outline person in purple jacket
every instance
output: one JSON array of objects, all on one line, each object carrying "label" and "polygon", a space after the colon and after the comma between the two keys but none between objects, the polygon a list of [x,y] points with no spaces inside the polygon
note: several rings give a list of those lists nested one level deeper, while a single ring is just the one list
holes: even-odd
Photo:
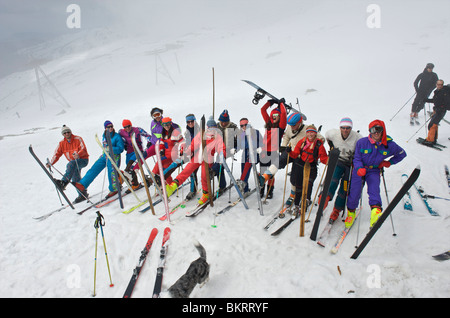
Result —
[{"label": "person in purple jacket", "polygon": [[125,118],[122,123],[123,129],[120,129],[118,133],[122,138],[124,142],[124,146],[126,153],[126,159],[125,161],[127,165],[124,171],[125,176],[129,179],[131,179],[132,186],[134,190],[140,188],[140,185],[137,178],[135,171],[131,169],[133,165],[137,158],[136,154],[135,154],[131,139],[134,132],[137,145],[139,149],[143,152],[143,149],[141,137],[145,137],[150,142],[151,135],[149,134],[143,129],[139,127],[133,127],[131,121]]},{"label": "person in purple jacket", "polygon": [[367,183],[369,200],[369,204],[371,208],[371,213],[370,226],[372,227],[381,215],[382,211],[382,202],[380,194],[380,173],[381,169],[390,167],[392,164],[396,164],[401,161],[406,157],[406,152],[399,146],[387,135],[384,122],[380,120],[374,120],[369,125],[369,136],[359,139],[356,144],[353,162],[353,169],[349,194],[347,204],[348,213],[345,222],[346,227],[351,227],[355,218],[355,211],[358,206],[364,184]]}]

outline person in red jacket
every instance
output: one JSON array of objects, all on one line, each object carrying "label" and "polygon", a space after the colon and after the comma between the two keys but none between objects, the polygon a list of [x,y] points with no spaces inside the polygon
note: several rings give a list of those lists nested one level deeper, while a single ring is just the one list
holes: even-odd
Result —
[{"label": "person in red jacket", "polygon": [[209,201],[210,194],[208,191],[208,187],[206,177],[206,169],[211,168],[214,162],[214,157],[215,153],[223,153],[224,159],[226,156],[226,148],[216,123],[213,118],[210,118],[207,123],[207,129],[205,132],[206,146],[202,157],[206,157],[206,159],[208,166],[204,162],[203,158],[199,157],[201,146],[202,145],[201,134],[197,134],[191,144],[190,154],[193,154],[191,160],[177,177],[173,181],[172,183],[166,185],[166,191],[168,197],[173,194],[176,189],[197,169],[201,166],[201,179],[203,194],[197,203],[203,204]]},{"label": "person in red jacket", "polygon": [[73,134],[70,128],[65,125],[63,125],[61,132],[64,138],[58,145],[50,162],[46,164],[47,168],[56,163],[63,154],[69,162],[66,167],[65,173],[61,180],[55,180],[59,187],[64,191],[69,181],[78,182],[81,178],[81,169],[87,166],[89,161],[89,155],[85,144],[82,138]]},{"label": "person in red jacket", "polygon": [[[318,131],[314,125],[309,125],[306,129],[306,137],[299,141],[293,151],[289,147],[285,150],[288,151],[291,158],[295,159],[293,164],[290,181],[295,188],[295,197],[294,202],[295,206],[293,212],[297,214],[300,209],[300,203],[302,195],[302,191],[307,191],[307,205],[309,205],[311,201],[311,195],[313,184],[317,176],[317,167],[319,159],[322,164],[327,164],[328,160],[328,156],[321,139],[317,138]],[[310,172],[308,185],[308,189],[302,189],[303,183],[304,164],[308,161],[310,164]]]},{"label": "person in red jacket", "polygon": [[[163,169],[168,168],[175,160],[180,159],[179,152],[179,147],[180,143],[184,140],[181,130],[177,124],[173,123],[171,117],[164,117],[161,122],[163,129],[161,136],[161,140],[162,144],[160,147],[160,154],[161,156]],[[163,177],[165,177],[165,182],[169,185],[173,181],[169,173]],[[152,172],[156,175],[160,175],[159,166],[156,164]]]},{"label": "person in red jacket", "polygon": [[[260,155],[260,170],[264,171],[268,169],[272,163],[278,164],[278,162],[272,162],[279,159],[278,150],[285,130],[287,125],[287,114],[283,99],[279,100],[280,101],[270,100],[261,108],[261,113],[264,120],[266,130],[263,141],[262,151]],[[267,198],[270,199],[273,197],[273,193],[275,182],[274,176],[267,181]],[[278,107],[274,108],[269,115],[266,110],[278,102]],[[264,197],[264,185],[262,185],[260,196]]]}]

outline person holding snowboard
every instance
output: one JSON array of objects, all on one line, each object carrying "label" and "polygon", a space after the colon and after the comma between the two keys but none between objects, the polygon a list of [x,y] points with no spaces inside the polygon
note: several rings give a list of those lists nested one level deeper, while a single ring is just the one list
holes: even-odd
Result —
[{"label": "person holding snowboard", "polygon": [[[313,125],[306,126],[306,137],[299,141],[293,150],[289,147],[285,150],[289,153],[290,157],[294,159],[293,164],[290,181],[293,186],[295,186],[295,196],[293,214],[300,212],[300,202],[302,198],[302,192],[306,190],[307,202],[307,207],[310,203],[311,195],[313,184],[317,176],[317,167],[319,159],[322,164],[327,164],[328,160],[328,156],[322,140],[317,137],[317,128]],[[307,189],[303,189],[304,167],[306,162],[310,162],[310,169]]]},{"label": "person holding snowboard", "polygon": [[[266,131],[264,137],[262,150],[260,154],[260,167],[261,171],[268,169],[272,163],[278,164],[278,162],[271,162],[278,160],[278,152],[283,135],[287,125],[287,112],[284,104],[285,102],[284,98],[278,101],[272,100],[267,101],[261,109],[261,113],[265,123],[265,127]],[[275,182],[273,175],[267,182],[267,198],[270,199],[273,197],[273,193]],[[269,116],[267,110],[271,107],[278,102],[278,106],[271,111]],[[261,188],[260,196],[264,198],[264,184]]]},{"label": "person holding snowboard", "polygon": [[[121,190],[116,187],[116,179],[117,173],[113,173],[115,169],[104,152],[102,154],[79,182],[75,183],[75,185],[81,194],[77,197],[74,203],[84,201],[88,196],[87,189],[97,176],[107,167],[107,171],[109,184],[109,192],[106,198],[111,197]],[[119,134],[115,132],[114,127],[111,121],[107,120],[104,124],[105,132],[102,139],[104,149],[108,147],[106,139],[106,129],[108,129],[110,133],[115,163],[119,168],[121,159],[121,154],[124,150],[124,143],[122,138]]]},{"label": "person holding snowboard", "polygon": [[64,191],[67,185],[70,181],[77,182],[81,179],[81,169],[87,166],[89,161],[89,155],[85,143],[81,137],[73,134],[70,128],[65,125],[62,126],[61,133],[64,137],[59,143],[50,162],[45,165],[49,168],[57,162],[63,154],[69,162],[67,164],[65,173],[61,180],[55,179],[55,181],[60,189]]},{"label": "person holding snowboard", "polygon": [[414,82],[414,87],[416,92],[416,96],[413,102],[410,117],[410,124],[413,125],[415,121],[418,125],[418,112],[424,108],[425,102],[433,90],[435,86],[438,79],[438,75],[433,72],[434,67],[434,63],[428,63],[425,68],[423,72],[419,74]]},{"label": "person holding snowboard", "polygon": [[404,149],[395,143],[387,134],[384,121],[379,120],[374,120],[369,125],[369,136],[361,138],[356,142],[350,190],[347,203],[347,217],[344,224],[348,228],[352,226],[355,218],[355,211],[358,206],[364,184],[367,183],[369,200],[369,205],[371,208],[370,227],[372,227],[382,214],[382,202],[380,194],[380,170],[386,168],[403,160],[407,155]]},{"label": "person holding snowboard", "polygon": [[450,109],[450,86],[444,86],[444,81],[441,79],[436,82],[436,90],[434,91],[434,95],[432,99],[428,99],[425,101],[434,103],[433,112],[431,116],[431,119],[428,125],[428,135],[424,143],[430,145],[436,144],[438,135],[438,128],[440,121],[445,117],[446,111]]}]

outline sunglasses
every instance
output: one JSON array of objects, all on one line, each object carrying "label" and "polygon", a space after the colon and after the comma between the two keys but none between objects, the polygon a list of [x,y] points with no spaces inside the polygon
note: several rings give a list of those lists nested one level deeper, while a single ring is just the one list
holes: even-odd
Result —
[{"label": "sunglasses", "polygon": [[131,125],[127,125],[127,126],[122,127],[126,129],[128,128],[131,128],[132,126]]},{"label": "sunglasses", "polygon": [[193,124],[194,122],[194,120],[190,120],[185,122],[188,124]]},{"label": "sunglasses", "polygon": [[107,128],[113,128],[113,125],[109,125],[107,126],[105,127]]},{"label": "sunglasses", "polygon": [[349,130],[353,128],[350,127],[339,127],[344,130]]},{"label": "sunglasses", "polygon": [[167,122],[165,123],[161,123],[161,126],[165,127],[163,126],[169,126],[173,123],[171,122]]}]

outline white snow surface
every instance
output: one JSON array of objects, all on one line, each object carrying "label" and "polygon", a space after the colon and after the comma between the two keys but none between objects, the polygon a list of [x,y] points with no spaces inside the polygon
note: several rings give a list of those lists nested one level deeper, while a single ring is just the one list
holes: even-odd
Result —
[{"label": "white snow surface", "polygon": [[[449,1],[376,1],[381,9],[381,28],[367,28],[369,1],[331,1],[309,2],[269,2],[265,10],[258,9],[259,18],[233,20],[233,10],[221,12],[228,24],[186,31],[179,25],[179,34],[155,39],[143,33],[105,38],[107,32],[84,30],[90,36],[69,35],[25,51],[48,61],[40,66],[72,107],[64,107],[51,96],[52,88],[45,83],[46,107],[41,111],[34,69],[16,73],[0,79],[1,193],[0,216],[0,297],[61,298],[90,298],[93,292],[96,210],[105,217],[104,234],[114,288],[110,287],[102,240],[99,235],[97,267],[97,298],[121,298],[152,228],[160,229],[133,294],[134,298],[152,297],[163,230],[168,226],[172,229],[164,275],[162,297],[168,297],[167,290],[199,255],[193,245],[197,240],[205,247],[211,268],[210,279],[202,288],[195,287],[192,298],[391,297],[422,297],[445,298],[450,296],[449,262],[437,262],[431,256],[449,250],[450,214],[448,200],[429,200],[440,217],[431,217],[415,190],[411,190],[414,211],[405,211],[401,202],[392,213],[396,236],[388,219],[356,261],[350,258],[358,241],[363,239],[368,229],[370,212],[365,192],[359,233],[354,227],[336,256],[329,252],[344,223],[335,226],[325,249],[309,238],[314,221],[316,208],[311,213],[305,237],[300,237],[298,220],[277,238],[262,228],[282,204],[285,169],[276,174],[275,196],[264,208],[264,216],[259,215],[256,195],[247,198],[250,208],[246,211],[241,203],[218,218],[212,213],[228,204],[228,193],[196,218],[186,218],[182,215],[196,203],[192,202],[173,215],[174,224],[163,222],[149,212],[124,214],[117,201],[101,209],[94,208],[80,216],[69,207],[40,222],[32,218],[57,209],[60,205],[55,188],[28,152],[30,143],[41,160],[49,159],[61,138],[60,129],[64,123],[85,140],[90,156],[89,168],[101,153],[93,135],[103,133],[103,122],[108,119],[119,129],[124,118],[130,119],[134,125],[149,130],[151,107],[158,106],[185,129],[185,115],[192,112],[198,117],[212,115],[213,96],[212,67],[215,72],[215,119],[227,108],[234,123],[247,116],[253,126],[264,131],[260,107],[251,103],[255,90],[240,80],[247,79],[260,85],[279,98],[283,97],[296,108],[296,97],[309,122],[322,127],[322,132],[338,127],[341,117],[352,117],[355,129],[367,136],[368,124],[375,119],[385,120],[388,134],[409,154],[402,162],[387,169],[385,173],[389,198],[393,198],[401,185],[401,175],[420,165],[421,173],[417,183],[435,196],[450,197],[443,165],[450,165],[448,148],[440,152],[416,143],[415,138],[426,134],[425,128],[409,125],[410,101],[395,118],[390,120],[414,92],[413,80],[432,61],[440,78],[450,82]],[[450,126],[443,121],[439,128],[439,141],[449,147]],[[102,191],[102,173],[89,188],[89,194]],[[123,199],[127,209],[138,201],[131,194]],[[77,196],[74,187],[68,186],[66,193],[72,200]],[[55,167],[64,172],[66,160],[62,157]],[[321,223],[320,234],[331,210],[331,202]],[[313,190],[313,195],[325,166],[321,166]],[[164,204],[155,206],[158,215],[164,214]],[[234,177],[240,177],[240,166],[234,164]],[[172,196],[171,206],[176,205],[183,197]],[[238,2],[226,1],[221,6],[234,5],[239,12]],[[230,199],[237,200],[237,194],[233,188]],[[251,14],[252,5],[246,4],[246,13]],[[145,190],[136,193],[145,200]],[[383,206],[387,205],[382,187]],[[249,184],[254,187],[252,175]]]}]

